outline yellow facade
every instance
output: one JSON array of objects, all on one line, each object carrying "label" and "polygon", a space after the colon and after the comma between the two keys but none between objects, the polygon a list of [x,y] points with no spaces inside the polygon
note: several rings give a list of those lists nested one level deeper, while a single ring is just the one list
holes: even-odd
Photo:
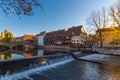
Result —
[{"label": "yellow facade", "polygon": [[28,34],[25,34],[24,37],[25,40],[33,40],[37,37],[36,36]]},{"label": "yellow facade", "polygon": [[108,47],[119,47],[120,45],[120,28],[118,27],[112,27],[110,28],[109,28],[103,31],[103,46]]}]

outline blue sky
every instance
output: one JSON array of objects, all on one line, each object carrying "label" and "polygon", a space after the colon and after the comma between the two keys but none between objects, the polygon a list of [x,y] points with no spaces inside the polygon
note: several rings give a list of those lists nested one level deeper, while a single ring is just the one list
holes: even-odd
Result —
[{"label": "blue sky", "polygon": [[44,30],[48,31],[52,31],[61,29],[68,28],[73,26],[82,25],[86,26],[85,23],[86,23],[86,19],[90,13],[90,12],[94,10],[98,10],[102,8],[104,5],[107,8],[117,0],[39,0],[42,2],[43,10],[37,8],[33,10],[35,11],[35,12],[33,16],[21,16],[21,20],[17,15],[13,15],[7,18],[5,14],[1,12],[0,19],[0,32],[4,30],[5,29],[7,29],[15,35],[13,36],[21,36],[25,34],[37,34]]}]

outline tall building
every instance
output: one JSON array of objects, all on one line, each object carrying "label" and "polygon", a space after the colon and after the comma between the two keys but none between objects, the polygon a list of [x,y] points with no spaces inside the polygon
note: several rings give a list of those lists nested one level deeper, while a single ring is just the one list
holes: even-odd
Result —
[{"label": "tall building", "polygon": [[5,37],[8,32],[9,34],[9,32],[6,28],[4,31],[4,35]]}]

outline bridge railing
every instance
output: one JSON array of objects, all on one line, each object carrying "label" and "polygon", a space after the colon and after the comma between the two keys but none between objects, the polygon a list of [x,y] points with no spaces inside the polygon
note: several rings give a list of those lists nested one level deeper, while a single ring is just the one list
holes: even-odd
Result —
[{"label": "bridge railing", "polygon": [[1,42],[1,44],[4,43],[9,43],[7,44],[14,43],[24,43],[22,44],[29,43],[38,43],[36,42]]}]

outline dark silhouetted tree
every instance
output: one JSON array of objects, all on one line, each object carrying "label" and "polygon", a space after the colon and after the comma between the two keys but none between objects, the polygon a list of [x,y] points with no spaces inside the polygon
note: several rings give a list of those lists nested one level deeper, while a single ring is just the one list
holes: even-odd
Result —
[{"label": "dark silhouetted tree", "polygon": [[112,18],[114,25],[116,25],[120,27],[120,0],[118,0],[115,4],[110,7],[110,12],[109,13],[111,18]]},{"label": "dark silhouetted tree", "polygon": [[21,14],[29,16],[29,15],[33,15],[33,11],[34,7],[38,7],[42,8],[41,5],[40,1],[38,0],[0,0],[0,7],[7,16],[11,15],[9,14],[14,14],[14,13],[18,15],[22,15]]}]

